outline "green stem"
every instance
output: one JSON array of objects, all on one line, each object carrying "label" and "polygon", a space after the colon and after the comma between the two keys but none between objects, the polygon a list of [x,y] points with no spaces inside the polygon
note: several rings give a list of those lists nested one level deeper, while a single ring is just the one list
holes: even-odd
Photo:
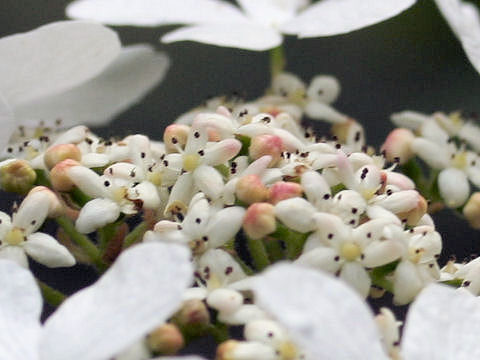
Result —
[{"label": "green stem", "polygon": [[142,240],[144,233],[148,230],[149,226],[147,222],[143,221],[138,225],[125,237],[124,242],[124,248],[127,248]]},{"label": "green stem", "polygon": [[384,277],[378,276],[374,273],[370,273],[371,281],[372,279],[372,284],[380,287],[393,294],[393,284],[388,280]]},{"label": "green stem", "polygon": [[58,224],[65,232],[67,236],[79,246],[81,247],[93,263],[97,266],[98,270],[103,271],[107,268],[106,264],[102,261],[100,252],[94,243],[86,236],[78,232],[75,227],[71,220],[65,216],[60,217],[56,218]]},{"label": "green stem", "polygon": [[101,253],[103,254],[107,248],[109,243],[116,233],[117,225],[119,224],[115,223],[111,223],[98,230],[97,235],[98,241],[98,245]]},{"label": "green stem", "polygon": [[263,241],[260,239],[255,240],[248,237],[247,240],[248,249],[254,263],[256,270],[260,271],[264,269],[270,265],[270,262]]},{"label": "green stem", "polygon": [[271,75],[272,79],[277,75],[283,71],[285,69],[286,63],[285,53],[283,48],[281,45],[277,47],[270,50],[269,55],[270,53],[270,67]]},{"label": "green stem", "polygon": [[280,240],[284,241],[286,248],[286,254],[289,259],[293,260],[297,258],[301,253],[306,240],[308,236],[308,234],[299,233],[288,228],[281,223],[277,222],[277,228],[275,232],[271,236]]},{"label": "green stem", "polygon": [[91,198],[76,187],[74,187],[70,192],[71,199],[79,206],[82,207],[88,202],[93,199]]},{"label": "green stem", "polygon": [[36,179],[35,184],[38,185],[45,186],[51,188],[52,188],[52,186],[49,179],[44,170],[35,170],[37,178],[36,176]]},{"label": "green stem", "polygon": [[208,331],[214,338],[217,344],[221,343],[229,339],[229,335],[228,326],[225,324],[217,322],[216,325],[212,324],[208,327]]},{"label": "green stem", "polygon": [[60,291],[53,288],[42,281],[41,280],[37,280],[37,282],[39,286],[43,296],[45,302],[54,307],[58,307],[66,298],[66,296],[61,292]]}]

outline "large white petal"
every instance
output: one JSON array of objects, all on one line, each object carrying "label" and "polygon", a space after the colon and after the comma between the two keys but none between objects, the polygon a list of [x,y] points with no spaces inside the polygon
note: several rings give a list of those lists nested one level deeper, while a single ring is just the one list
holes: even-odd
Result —
[{"label": "large white petal", "polygon": [[117,219],[120,214],[120,206],[110,199],[98,198],[90,201],[84,205],[80,212],[75,224],[78,231],[82,233],[89,233],[108,224],[113,223]]},{"label": "large white petal", "polygon": [[63,91],[88,80],[97,75],[118,56],[120,49],[120,44],[117,34],[113,31],[96,23],[76,21],[63,21],[49,24],[29,32],[5,37],[0,40],[0,90],[11,104],[16,105],[38,98]]},{"label": "large white petal", "polygon": [[367,306],[354,290],[340,281],[320,272],[287,264],[275,265],[254,283],[254,290],[259,304],[270,311],[291,333],[298,343],[308,351],[314,359],[375,359],[379,360],[388,358],[383,352],[376,326],[373,319],[373,315]]},{"label": "large white petal", "polygon": [[188,40],[214,45],[226,47],[231,47],[256,51],[264,51],[276,47],[282,43],[282,36],[276,31],[270,28],[259,25],[252,22],[244,24],[237,23],[227,24],[215,24],[191,26],[178,29],[168,33],[160,39],[165,43]]},{"label": "large white petal", "polygon": [[309,0],[280,0],[282,1],[274,0],[236,0],[244,10],[248,16],[256,22],[260,23],[266,26],[277,27],[289,20],[291,20],[299,9],[306,6]]},{"label": "large white petal", "polygon": [[[463,360],[480,358],[480,349],[477,336],[480,330],[480,301],[465,290],[456,291],[455,289],[440,285],[432,284],[422,291],[410,308],[407,317],[402,344],[402,352],[406,360],[427,359],[450,360],[450,359]],[[428,334],[428,341],[425,341],[425,334]]]},{"label": "large white petal", "polygon": [[31,273],[10,261],[0,260],[0,353],[2,359],[11,360],[33,360],[38,359],[37,349],[39,337],[41,329],[40,320],[40,316],[42,308],[42,298],[39,290]]},{"label": "large white petal", "polygon": [[16,124],[14,116],[12,110],[4,97],[0,93],[0,123],[2,126],[2,131],[0,135],[0,152],[2,152],[6,147],[15,129]]},{"label": "large white petal", "polygon": [[185,247],[171,244],[155,243],[137,245],[121,254],[115,263],[99,281],[92,286],[78,292],[63,303],[59,308],[46,322],[40,347],[40,358],[44,360],[58,360],[71,359],[94,360],[107,359],[142,337],[149,331],[163,322],[180,306],[183,293],[192,280],[192,267],[189,260],[190,253]]},{"label": "large white petal", "polygon": [[238,8],[224,1],[214,0],[99,0],[78,0],[70,4],[66,10],[67,15],[72,18],[95,20],[104,23],[114,25],[125,25],[154,26],[167,24],[184,23],[190,24],[203,23],[223,23],[247,21],[247,19]]},{"label": "large white petal", "polygon": [[441,12],[462,44],[463,47],[468,58],[476,70],[480,72],[480,20],[478,12],[475,5],[459,0],[435,0],[435,1]]},{"label": "large white petal", "polygon": [[139,101],[142,97],[162,80],[168,67],[169,62],[167,56],[157,52],[148,45],[134,45],[123,49],[119,57],[103,72],[93,79],[68,91],[55,96],[49,96],[24,104],[15,109],[15,117],[20,120],[26,120],[39,118],[46,121],[51,120],[62,119],[62,125],[89,124],[98,126],[104,124],[120,113]]},{"label": "large white petal", "polygon": [[28,255],[38,262],[49,267],[69,267],[75,265],[75,259],[65,246],[61,245],[58,241],[49,235],[44,233],[37,232],[32,234],[27,237],[27,240],[24,244],[23,248]]},{"label": "large white petal", "polygon": [[290,34],[295,34],[301,37],[307,37],[328,36],[346,33],[381,22],[398,14],[414,4],[416,0],[323,0],[312,5],[282,27],[283,32]]}]

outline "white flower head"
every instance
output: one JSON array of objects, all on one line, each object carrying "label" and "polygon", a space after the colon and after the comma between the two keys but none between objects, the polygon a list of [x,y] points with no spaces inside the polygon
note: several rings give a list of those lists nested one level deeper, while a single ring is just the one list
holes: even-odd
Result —
[{"label": "white flower head", "polygon": [[225,1],[215,0],[165,0],[161,1],[139,0],[133,2],[122,0],[78,0],[67,6],[67,15],[73,18],[90,19],[113,25],[125,25],[154,26],[172,24],[186,24],[190,25],[168,33],[161,40],[167,43],[184,40],[189,40],[221,46],[242,48],[250,50],[263,51],[282,44],[282,34],[296,35],[300,37],[309,37],[328,36],[350,32],[382,21],[396,15],[414,4],[415,0],[385,0],[380,2],[373,0],[348,0],[344,1],[326,0],[308,6],[309,0],[237,0],[239,8]]}]

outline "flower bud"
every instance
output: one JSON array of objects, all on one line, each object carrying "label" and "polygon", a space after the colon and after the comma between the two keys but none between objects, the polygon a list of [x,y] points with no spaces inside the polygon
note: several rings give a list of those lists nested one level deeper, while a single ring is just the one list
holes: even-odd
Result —
[{"label": "flower bud", "polygon": [[294,182],[290,182],[278,181],[270,187],[269,192],[269,202],[276,205],[279,201],[287,199],[294,197],[298,197],[302,195],[303,190],[300,184]]},{"label": "flower bud", "polygon": [[80,161],[82,157],[81,153],[79,149],[76,145],[72,144],[59,144],[49,148],[45,153],[44,158],[44,162],[47,168],[50,170],[57,164],[62,161],[67,159],[71,159],[76,161]]},{"label": "flower bud", "polygon": [[472,228],[476,229],[480,229],[480,192],[473,193],[463,209],[463,213]]},{"label": "flower bud", "polygon": [[152,331],[147,337],[147,344],[149,348],[152,352],[157,353],[164,355],[173,355],[177,353],[185,344],[184,339],[182,334],[176,325],[172,324],[165,324]]},{"label": "flower bud", "polygon": [[190,130],[189,126],[181,124],[173,124],[168,126],[165,130],[163,138],[165,146],[167,153],[178,152],[177,148],[178,146],[182,148],[184,147],[187,141],[188,135]]},{"label": "flower bud", "polygon": [[67,192],[73,188],[74,184],[71,180],[69,176],[67,175],[68,169],[74,166],[81,166],[77,161],[70,159],[66,159],[57,164],[51,169],[50,174],[50,178],[53,188],[58,191]]},{"label": "flower bud", "polygon": [[276,135],[264,134],[253,137],[249,148],[249,154],[252,159],[256,160],[263,156],[268,155],[273,156],[270,165],[275,164],[280,158],[284,147],[282,139]]},{"label": "flower bud", "polygon": [[428,203],[424,197],[420,195],[418,195],[417,205],[413,208],[406,212],[404,212],[396,214],[402,221],[406,221],[406,224],[412,226],[416,226],[422,217],[426,214],[428,207]]},{"label": "flower bud", "polygon": [[27,196],[34,193],[39,192],[43,192],[48,195],[49,199],[49,209],[48,216],[51,217],[57,217],[64,214],[64,207],[55,193],[48,188],[44,186],[37,186],[30,190],[30,191]]},{"label": "flower bud", "polygon": [[415,137],[415,136],[411,130],[403,128],[397,128],[390,132],[381,148],[381,150],[385,152],[386,160],[393,162],[399,162],[399,164],[404,164],[414,156],[414,153],[411,148],[411,144]]},{"label": "flower bud", "polygon": [[244,217],[243,224],[243,228],[246,233],[250,238],[255,239],[260,239],[276,230],[276,222],[275,215],[274,206],[268,203],[261,202],[263,203],[258,202],[253,204],[249,206]]},{"label": "flower bud", "polygon": [[254,174],[250,174],[252,175],[247,175],[240,178],[236,184],[235,193],[236,196],[239,200],[248,204],[252,204],[256,202],[260,202],[265,201],[268,197],[269,192],[265,185],[262,182],[259,176]]},{"label": "flower bud", "polygon": [[182,328],[187,327],[192,327],[206,325],[210,324],[210,315],[206,306],[201,300],[196,299],[192,299],[184,302],[182,307],[177,313],[174,318],[175,323]]},{"label": "flower bud", "polygon": [[13,192],[21,194],[24,194],[30,190],[36,180],[36,174],[34,170],[27,161],[21,160],[13,160],[0,168],[0,185],[2,189],[9,192]]}]

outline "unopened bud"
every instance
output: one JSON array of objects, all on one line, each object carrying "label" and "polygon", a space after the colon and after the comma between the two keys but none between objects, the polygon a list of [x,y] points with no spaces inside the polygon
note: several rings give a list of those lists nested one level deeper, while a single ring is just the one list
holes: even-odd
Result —
[{"label": "unopened bud", "polygon": [[398,128],[390,132],[381,148],[381,150],[385,152],[386,160],[393,162],[397,162],[400,164],[404,164],[414,156],[414,153],[411,148],[411,144],[415,137],[415,136],[411,130],[403,128]]},{"label": "unopened bud", "polygon": [[182,334],[176,325],[172,324],[165,324],[152,331],[147,337],[147,344],[150,350],[155,353],[165,355],[173,355],[177,353],[185,344],[184,339]]},{"label": "unopened bud", "polygon": [[67,159],[57,164],[51,169],[50,174],[50,178],[53,188],[58,191],[67,192],[71,190],[74,186],[74,184],[70,178],[67,174],[70,167],[81,165],[76,161],[71,159]]},{"label": "unopened bud", "polygon": [[57,217],[64,214],[64,207],[55,193],[48,188],[44,186],[37,186],[30,190],[30,191],[27,196],[34,193],[39,192],[43,192],[43,193],[48,195],[49,199],[49,211],[48,216],[51,217]]},{"label": "unopened bud", "polygon": [[165,145],[166,151],[169,153],[174,152],[178,152],[178,147],[183,148],[186,144],[190,128],[189,126],[181,124],[173,124],[168,126],[165,130],[163,138]]},{"label": "unopened bud", "polygon": [[406,212],[395,214],[410,226],[416,226],[420,220],[426,213],[428,209],[428,203],[424,197],[420,195],[418,195],[417,205],[413,208]]},{"label": "unopened bud", "polygon": [[250,174],[252,175],[247,175],[240,178],[236,184],[235,194],[238,199],[243,202],[248,204],[252,204],[256,202],[260,202],[265,201],[268,197],[269,192],[265,185],[262,182],[259,176],[254,174]]},{"label": "unopened bud", "polygon": [[204,302],[200,300],[196,299],[192,299],[184,302],[182,307],[177,313],[174,318],[175,322],[182,328],[187,327],[191,327],[207,325],[210,323],[210,315],[206,306]]},{"label": "unopened bud", "polygon": [[290,182],[278,181],[270,187],[269,192],[269,202],[275,205],[280,201],[294,197],[298,197],[302,195],[303,190],[300,184],[294,182]]},{"label": "unopened bud", "polygon": [[281,157],[284,147],[282,139],[278,135],[262,134],[254,137],[251,141],[249,149],[249,154],[252,159],[256,160],[263,156],[268,155],[273,156],[270,165],[275,164]]},{"label": "unopened bud", "polygon": [[473,193],[463,209],[463,213],[472,228],[476,229],[480,229],[480,192]]},{"label": "unopened bud", "polygon": [[0,187],[6,191],[18,193],[23,195],[29,191],[32,187],[37,178],[36,174],[34,170],[27,161],[21,160],[13,160],[0,168]]},{"label": "unopened bud", "polygon": [[76,145],[72,144],[61,144],[50,147],[45,153],[44,158],[44,162],[47,168],[50,170],[57,164],[62,161],[67,159],[71,159],[76,161],[80,161],[82,156],[80,150]]},{"label": "unopened bud", "polygon": [[246,212],[243,222],[243,228],[246,233],[250,238],[255,239],[260,239],[276,230],[276,222],[275,215],[274,206],[268,203],[262,202],[264,203],[255,203],[249,206]]}]

